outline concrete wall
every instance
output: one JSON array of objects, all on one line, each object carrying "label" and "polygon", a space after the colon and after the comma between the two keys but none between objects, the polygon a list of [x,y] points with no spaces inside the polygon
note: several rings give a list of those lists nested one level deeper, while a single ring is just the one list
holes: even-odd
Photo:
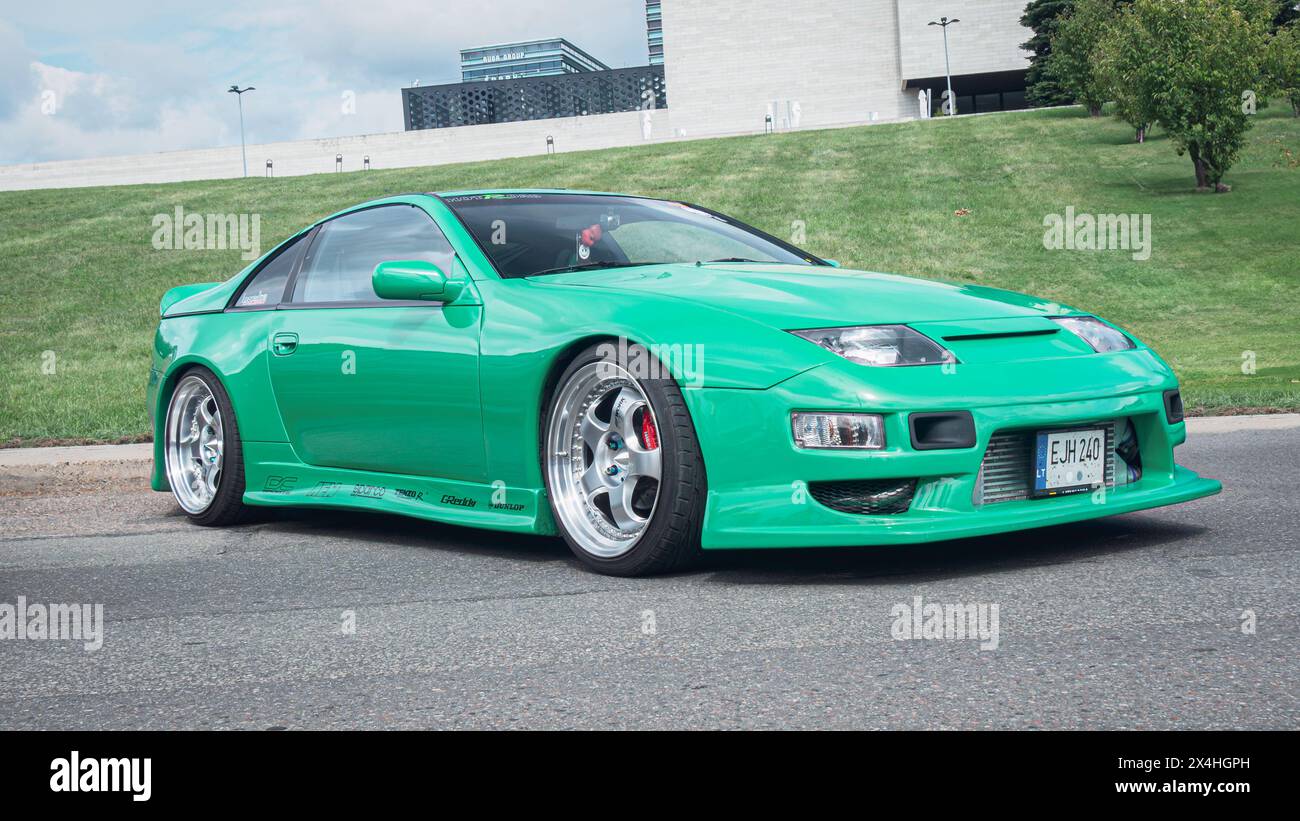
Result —
[{"label": "concrete wall", "polygon": [[766,113],[772,113],[776,129],[850,124],[913,117],[919,113],[915,93],[902,91],[906,80],[944,75],[943,30],[927,25],[942,13],[961,20],[949,29],[949,51],[954,75],[1025,69],[1029,58],[1019,47],[1032,34],[1019,23],[1025,0],[954,0],[942,7],[919,0],[786,0],[780,3],[751,0],[662,0],[666,79],[673,130],[691,135],[762,130]]},{"label": "concrete wall", "polygon": [[[521,122],[254,145],[248,146],[249,177],[264,177],[266,159],[272,159],[275,177],[334,172],[336,154],[343,154],[345,171],[361,170],[364,156],[369,155],[371,169],[410,167],[544,154],[547,135],[554,136],[556,152],[614,147],[670,138],[671,132],[666,109]],[[242,176],[240,147],[231,147],[7,166],[0,167],[0,190],[11,190],[169,182],[204,179],[236,178]],[[644,130],[649,116],[649,134]]]},{"label": "concrete wall", "polygon": [[965,0],[941,5],[917,0],[896,0],[900,49],[900,73],[903,80],[945,75],[942,28],[927,23],[944,15],[961,21],[948,27],[949,55],[952,73],[958,75],[1027,69],[1029,55],[1019,47],[1032,36],[1032,31],[1019,24],[1027,0]]},{"label": "concrete wall", "polygon": [[814,127],[910,117],[916,114],[915,97],[903,94],[899,77],[896,0],[786,0],[782,2],[754,2],[750,0],[662,0],[668,104],[673,116],[673,128],[689,136],[743,130],[762,131],[766,114],[772,112],[776,127]]}]

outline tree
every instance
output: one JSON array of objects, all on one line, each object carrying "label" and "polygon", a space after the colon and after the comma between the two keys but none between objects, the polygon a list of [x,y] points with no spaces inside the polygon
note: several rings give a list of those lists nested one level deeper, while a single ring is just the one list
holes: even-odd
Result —
[{"label": "tree", "polygon": [[1135,142],[1144,143],[1152,121],[1152,115],[1143,101],[1135,95],[1129,94],[1124,88],[1114,89],[1107,82],[1107,87],[1111,89],[1111,96],[1115,105],[1115,114],[1133,127],[1135,131]]},{"label": "tree", "polygon": [[1270,44],[1269,59],[1269,71],[1280,94],[1288,99],[1292,107],[1294,116],[1300,117],[1300,23],[1292,23],[1280,29],[1274,36]]},{"label": "tree", "polygon": [[1030,104],[1038,106],[1050,106],[1070,104],[1075,101],[1047,70],[1051,52],[1051,39],[1062,16],[1074,7],[1074,0],[1030,0],[1021,19],[1021,24],[1035,33],[1021,48],[1031,53],[1026,78],[1026,98]]},{"label": "tree", "polygon": [[1230,191],[1221,180],[1238,155],[1251,124],[1249,101],[1264,97],[1266,60],[1270,47],[1269,29],[1275,9],[1271,0],[1137,0],[1120,15],[1098,52],[1099,68],[1109,88],[1130,106],[1128,112],[1163,126],[1179,154],[1187,154],[1193,163],[1198,190]]},{"label": "tree", "polygon": [[1300,4],[1293,0],[1273,0],[1272,5],[1276,9],[1272,24],[1272,30],[1276,31],[1300,18]]},{"label": "tree", "polygon": [[1100,72],[1096,71],[1096,56],[1099,45],[1106,37],[1117,16],[1114,0],[1076,0],[1074,7],[1057,25],[1051,40],[1051,49],[1046,71],[1057,80],[1061,87],[1073,100],[1084,105],[1092,116],[1100,116],[1103,105],[1107,99],[1107,89]]}]

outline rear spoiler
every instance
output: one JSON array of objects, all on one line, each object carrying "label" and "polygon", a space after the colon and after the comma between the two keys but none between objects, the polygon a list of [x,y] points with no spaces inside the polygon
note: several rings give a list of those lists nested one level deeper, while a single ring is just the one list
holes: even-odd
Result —
[{"label": "rear spoiler", "polygon": [[166,291],[161,299],[159,309],[160,316],[166,316],[169,309],[181,301],[214,288],[222,284],[217,282],[203,283],[177,286]]}]

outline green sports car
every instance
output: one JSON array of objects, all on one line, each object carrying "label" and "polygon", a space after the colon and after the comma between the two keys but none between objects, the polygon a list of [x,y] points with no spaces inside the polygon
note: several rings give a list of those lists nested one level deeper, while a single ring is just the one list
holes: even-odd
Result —
[{"label": "green sports car", "polygon": [[703,550],[763,547],[894,545],[1005,532],[1167,505],[1217,493],[1222,486],[1175,464],[1172,450],[1186,438],[1176,375],[1155,352],[1104,320],[1064,306],[996,289],[849,270],[707,208],[682,202],[611,194],[523,190],[406,195],[365,203],[322,220],[286,240],[227,282],[173,287],[162,299],[147,395],[156,441],[152,487],[171,492],[190,519],[203,526],[237,523],[251,506],[348,507],[505,531],[561,535],[584,564],[605,574],[644,574],[683,566]]}]

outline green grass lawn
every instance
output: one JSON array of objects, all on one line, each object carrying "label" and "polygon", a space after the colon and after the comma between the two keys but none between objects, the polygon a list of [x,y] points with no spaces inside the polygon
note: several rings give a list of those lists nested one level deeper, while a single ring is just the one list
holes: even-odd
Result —
[{"label": "green grass lawn", "polygon": [[[1278,104],[1260,113],[1238,165],[1227,175],[1231,194],[1195,194],[1191,165],[1158,133],[1139,146],[1124,123],[1065,109],[822,131],[671,143],[472,164],[301,177],[0,193],[0,444],[147,437],[143,397],[158,300],[164,290],[178,284],[224,279],[243,267],[238,251],[157,251],[152,246],[152,217],[181,205],[190,213],[260,213],[263,249],[306,224],[350,204],[392,193],[484,187],[567,187],[630,192],[691,200],[723,211],[787,239],[803,223],[806,248],[852,267],[1003,287],[1074,305],[1120,323],[1156,348],[1178,371],[1192,412],[1217,413],[1246,409],[1300,409],[1300,173],[1282,160],[1282,147],[1300,148],[1300,122]],[[1045,250],[1043,216],[1075,212],[1152,214],[1153,252],[1148,261],[1135,261],[1127,251]],[[1255,374],[1241,370],[1252,351]],[[43,372],[53,350],[55,374]]]}]

